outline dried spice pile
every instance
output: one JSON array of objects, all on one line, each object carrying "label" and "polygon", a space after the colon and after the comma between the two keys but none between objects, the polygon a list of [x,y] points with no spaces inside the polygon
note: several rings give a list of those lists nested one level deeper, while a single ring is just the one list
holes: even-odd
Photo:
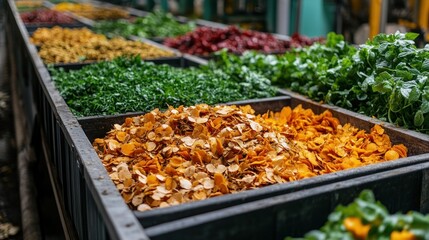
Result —
[{"label": "dried spice pile", "polygon": [[96,139],[93,144],[100,158],[127,204],[132,208],[142,211],[157,207],[163,207],[256,188],[272,184],[286,182],[372,163],[396,159],[407,155],[407,148],[401,144],[392,146],[389,138],[380,126],[375,126],[369,134],[347,124],[343,126],[328,111],[318,115],[307,109],[286,107],[279,113],[268,113],[262,116],[255,116],[251,107],[221,106],[212,107],[203,104],[190,107],[170,108],[164,112],[156,110],[139,117],[127,118],[123,125],[116,124],[104,139]]},{"label": "dried spice pile", "polygon": [[166,39],[163,44],[170,47],[175,48],[184,53],[207,56],[217,51],[224,49],[231,53],[240,54],[247,50],[253,50],[265,53],[281,53],[291,48],[310,45],[315,42],[322,41],[321,37],[312,39],[296,34],[293,35],[290,40],[284,40],[278,39],[272,34],[248,30],[242,30],[234,26],[230,26],[230,27],[223,29],[204,27],[197,28],[197,29],[184,35],[173,38]]},{"label": "dried spice pile", "polygon": [[62,28],[57,26],[52,28],[38,28],[30,39],[32,43],[40,46],[39,54],[45,63],[72,63],[93,61],[108,60],[121,56],[139,56],[143,59],[150,59],[162,57],[173,56],[173,52],[167,51],[146,43],[135,41],[131,41],[120,38],[107,39],[105,35],[97,34],[86,28]]},{"label": "dried spice pile", "polygon": [[43,1],[35,1],[31,0],[27,1],[19,0],[21,1],[15,1],[15,4],[18,10],[18,12],[26,12],[35,10],[39,9],[44,8],[43,5]]},{"label": "dried spice pile", "polygon": [[21,13],[20,16],[23,22],[27,24],[42,24],[40,23],[47,24],[72,24],[77,22],[71,17],[66,15],[66,14],[56,11],[48,9],[38,9],[40,10],[36,10],[29,12]]},{"label": "dried spice pile", "polygon": [[117,8],[111,8],[97,7],[87,3],[72,3],[65,2],[57,4],[52,8],[58,11],[66,11],[71,12],[77,15],[88,18],[94,20],[105,20],[114,19],[127,18],[129,17],[129,13],[121,9]]}]

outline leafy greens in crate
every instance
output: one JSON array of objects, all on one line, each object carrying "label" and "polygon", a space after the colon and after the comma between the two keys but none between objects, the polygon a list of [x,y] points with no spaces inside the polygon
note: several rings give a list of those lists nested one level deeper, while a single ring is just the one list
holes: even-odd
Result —
[{"label": "leafy greens in crate", "polygon": [[136,36],[148,38],[153,37],[170,37],[182,35],[193,30],[196,26],[195,22],[182,23],[178,22],[173,16],[172,14],[159,11],[151,13],[144,17],[139,17],[131,21],[126,19],[122,19],[113,21],[101,21],[96,23],[93,30],[98,33],[104,34],[109,37],[115,37],[119,36],[123,37]]},{"label": "leafy greens in crate", "polygon": [[277,89],[271,85],[269,80],[241,66],[220,70],[213,70],[206,68],[179,69],[166,65],[156,65],[137,58],[119,58],[109,62],[103,62],[87,66],[80,70],[67,72],[63,70],[51,69],[53,79],[61,94],[73,112],[78,116],[109,115],[130,112],[147,112],[157,108],[166,109],[169,105],[174,106],[184,105],[188,106],[200,103],[213,104],[249,99],[271,97],[276,95]]},{"label": "leafy greens in crate", "polygon": [[398,213],[390,214],[383,204],[375,200],[374,194],[369,190],[364,190],[353,202],[346,206],[339,206],[330,214],[326,223],[321,229],[312,231],[306,234],[304,238],[287,238],[284,240],[311,240],[316,239],[320,240],[329,239],[391,239],[395,240],[418,239],[428,239],[429,235],[429,215],[423,215],[420,213],[412,211],[406,214]]},{"label": "leafy greens in crate", "polygon": [[325,43],[316,43],[309,47],[295,49],[282,55],[264,55],[251,52],[247,52],[241,56],[237,56],[221,52],[216,63],[211,64],[218,68],[227,68],[235,65],[246,66],[272,80],[274,84],[308,96],[314,100],[321,101],[342,107],[387,121],[414,130],[429,133],[429,45],[421,49],[416,48],[413,41],[418,35],[413,33],[397,33],[389,35],[379,34],[371,40],[357,48],[345,42],[342,36],[330,33]]}]

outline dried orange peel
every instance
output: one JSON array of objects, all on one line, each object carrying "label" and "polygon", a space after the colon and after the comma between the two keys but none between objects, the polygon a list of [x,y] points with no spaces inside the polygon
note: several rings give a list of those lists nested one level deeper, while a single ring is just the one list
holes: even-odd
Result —
[{"label": "dried orange peel", "polygon": [[93,145],[103,163],[124,199],[131,208],[143,211],[154,208],[168,206],[256,188],[268,185],[296,180],[350,168],[407,156],[407,148],[401,144],[392,146],[389,137],[384,133],[384,129],[376,124],[369,134],[346,123],[343,127],[335,117],[328,111],[318,115],[300,106],[293,109],[286,107],[280,112],[255,116],[253,109],[249,106],[240,107],[234,106],[210,106],[203,104],[197,106],[170,108],[163,113],[157,109],[144,115],[126,119],[122,125],[115,124],[113,129],[102,139],[95,139]]}]

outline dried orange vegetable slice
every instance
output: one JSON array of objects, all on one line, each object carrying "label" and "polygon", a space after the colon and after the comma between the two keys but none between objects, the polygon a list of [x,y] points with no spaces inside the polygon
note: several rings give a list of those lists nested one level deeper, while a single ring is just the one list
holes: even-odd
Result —
[{"label": "dried orange vegetable slice", "polygon": [[293,109],[286,107],[280,112],[255,116],[252,107],[220,106],[212,107],[202,104],[197,106],[172,108],[162,112],[157,109],[142,116],[126,119],[122,125],[117,125],[102,139],[96,139],[93,145],[114,183],[130,208],[141,211],[183,203],[261,187],[272,184],[287,182],[379,162],[393,160],[407,156],[407,149],[403,144],[393,145],[381,126],[375,125],[369,133],[347,124],[342,125],[328,110],[318,115],[300,105]]}]

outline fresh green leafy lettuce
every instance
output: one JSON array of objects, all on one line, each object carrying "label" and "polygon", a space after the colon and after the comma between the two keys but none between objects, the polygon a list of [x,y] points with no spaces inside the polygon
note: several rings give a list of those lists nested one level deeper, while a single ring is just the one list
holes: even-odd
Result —
[{"label": "fresh green leafy lettuce", "polygon": [[417,35],[413,33],[398,33],[388,35],[380,34],[361,46],[355,47],[345,42],[342,36],[330,32],[325,43],[316,43],[308,47],[294,49],[282,55],[264,55],[253,52],[247,52],[240,56],[219,52],[216,62],[211,63],[212,68],[227,68],[235,65],[246,66],[270,79],[276,85],[303,94],[317,101],[322,101],[389,122],[407,128],[423,132],[429,134],[429,45],[420,49],[416,48],[413,40]]}]

